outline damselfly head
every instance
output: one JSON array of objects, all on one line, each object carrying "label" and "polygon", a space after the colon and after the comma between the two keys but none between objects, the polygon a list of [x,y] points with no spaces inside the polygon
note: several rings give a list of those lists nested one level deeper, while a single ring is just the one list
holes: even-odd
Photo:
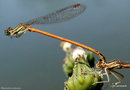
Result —
[{"label": "damselfly head", "polygon": [[10,36],[13,29],[14,28],[8,27],[5,31],[5,35],[8,36]]},{"label": "damselfly head", "polygon": [[104,63],[103,65],[102,60],[98,60],[97,64],[96,62],[96,67],[97,69],[101,69],[104,68]]}]

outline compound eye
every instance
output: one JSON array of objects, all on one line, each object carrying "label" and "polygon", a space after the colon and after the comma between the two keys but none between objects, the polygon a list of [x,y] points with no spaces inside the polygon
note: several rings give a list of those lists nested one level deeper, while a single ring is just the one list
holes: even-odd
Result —
[{"label": "compound eye", "polygon": [[7,35],[7,36],[11,34],[12,29],[13,30],[10,26],[9,28],[5,30],[5,35]]},{"label": "compound eye", "polygon": [[9,30],[9,31],[14,29],[10,27],[9,26],[7,30]]},{"label": "compound eye", "polygon": [[102,61],[100,58],[99,61]]}]

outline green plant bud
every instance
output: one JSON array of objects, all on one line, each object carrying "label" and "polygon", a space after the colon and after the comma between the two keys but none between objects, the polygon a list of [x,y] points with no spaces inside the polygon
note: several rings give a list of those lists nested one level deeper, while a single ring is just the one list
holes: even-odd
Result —
[{"label": "green plant bud", "polygon": [[66,57],[63,65],[63,69],[66,75],[71,76],[73,72],[74,62],[74,61],[71,57],[67,57],[67,59]]},{"label": "green plant bud", "polygon": [[66,75],[71,76],[73,72],[74,71],[70,68],[66,67],[66,65],[63,65],[63,69]]},{"label": "green plant bud", "polygon": [[103,84],[99,84],[99,83],[97,84],[96,82],[100,82],[101,81],[101,77],[98,74],[92,67],[94,67],[94,63],[95,59],[93,53],[89,51],[85,51],[81,48],[77,47],[79,48],[74,49],[74,51],[71,47],[71,49],[73,52],[74,53],[66,52],[66,56],[65,61],[63,65],[64,72],[69,76],[69,79],[64,83],[65,85],[64,90],[95,90],[93,89],[99,90],[101,89]]},{"label": "green plant bud", "polygon": [[[73,69],[73,73],[71,77],[69,77],[68,81],[66,81],[67,86],[68,86],[66,90],[92,90],[96,88],[97,88],[98,84],[93,84],[100,81],[101,80],[99,75],[96,73],[94,69],[90,67],[90,66],[86,61],[85,59],[81,57],[82,58],[78,58],[80,59],[76,60],[74,64],[75,64],[74,68]],[[71,85],[69,85],[70,83],[71,81]],[[98,88],[101,89],[101,87]]]},{"label": "green plant bud", "polygon": [[92,52],[88,51],[86,51],[87,56],[87,60],[90,66],[93,67],[95,66],[95,62],[94,64],[95,60],[94,55]]}]

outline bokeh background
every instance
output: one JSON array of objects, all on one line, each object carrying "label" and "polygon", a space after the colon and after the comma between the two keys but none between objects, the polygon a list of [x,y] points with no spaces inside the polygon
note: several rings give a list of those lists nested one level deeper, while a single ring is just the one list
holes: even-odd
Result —
[{"label": "bokeh background", "polygon": [[[59,9],[76,3],[82,3],[87,6],[87,10],[82,14],[76,18],[72,20],[65,22],[57,24],[45,25],[34,25],[33,27],[67,38],[82,43],[100,51],[104,54],[107,60],[118,59],[130,61],[130,1],[128,0],[0,0],[0,90],[3,87],[19,87],[23,90],[63,90],[64,84],[66,77],[62,69],[63,60],[65,56],[65,54],[59,46],[61,41],[35,33],[29,32],[19,38],[14,38],[12,39],[4,35],[4,31],[8,26],[14,27],[21,22],[25,22],[35,17],[42,16]],[[118,70],[124,74],[125,78],[123,81],[122,85],[127,85],[127,87],[118,87],[113,90],[126,90],[130,89],[130,80],[129,76],[130,72],[130,69],[123,70]],[[108,85],[108,90],[111,88]],[[95,55],[96,59],[99,57]]]}]

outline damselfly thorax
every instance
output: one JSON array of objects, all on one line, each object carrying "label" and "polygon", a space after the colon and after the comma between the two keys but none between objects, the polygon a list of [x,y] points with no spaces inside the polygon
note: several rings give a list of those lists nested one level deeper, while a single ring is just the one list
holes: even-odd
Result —
[{"label": "damselfly thorax", "polygon": [[28,29],[30,26],[24,23],[22,23],[18,25],[14,28],[9,27],[7,30],[5,30],[6,35],[12,37],[19,37],[25,33]]}]

